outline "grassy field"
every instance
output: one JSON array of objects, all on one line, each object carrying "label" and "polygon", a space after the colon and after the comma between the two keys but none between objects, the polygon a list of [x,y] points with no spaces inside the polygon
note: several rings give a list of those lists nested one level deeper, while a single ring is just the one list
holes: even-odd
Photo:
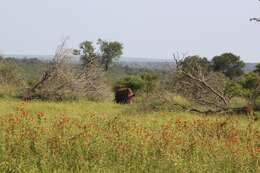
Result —
[{"label": "grassy field", "polygon": [[0,99],[0,172],[47,172],[55,172],[59,173],[68,172],[91,172],[114,173],[131,172],[135,173],[142,172],[152,173],[169,172],[185,173],[189,172],[200,173],[213,172],[217,173],[242,172],[255,173],[260,172],[260,121],[246,116],[203,116],[181,112],[159,112],[149,113],[133,112],[129,113],[131,105],[117,105],[109,102],[99,103],[85,101],[56,103],[52,102],[33,102],[27,103],[11,99]]}]

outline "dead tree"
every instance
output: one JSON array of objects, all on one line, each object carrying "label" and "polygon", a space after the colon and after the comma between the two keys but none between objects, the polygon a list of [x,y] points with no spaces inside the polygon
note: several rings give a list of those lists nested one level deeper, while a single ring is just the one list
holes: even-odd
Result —
[{"label": "dead tree", "polygon": [[35,98],[42,99],[59,100],[63,99],[64,96],[70,93],[71,93],[74,81],[75,81],[74,74],[70,61],[72,56],[72,49],[66,49],[65,46],[66,40],[60,45],[59,45],[57,49],[53,60],[50,62],[49,67],[43,74],[41,78],[38,82],[26,91],[23,97],[25,100],[29,100]]},{"label": "dead tree", "polygon": [[76,85],[75,84],[76,90],[81,91],[81,95],[90,98],[97,100],[102,99],[108,97],[110,93],[110,89],[107,84],[106,78],[105,77],[105,73],[102,65],[99,60],[100,59],[92,58],[92,59],[88,61],[88,63],[83,66],[77,78],[78,79]]},{"label": "dead tree", "polygon": [[81,69],[77,68],[77,65],[73,64],[71,60],[72,60],[74,51],[73,49],[66,49],[65,47],[66,39],[57,49],[54,58],[50,64],[48,69],[44,72],[42,76],[36,84],[30,88],[25,91],[23,98],[25,100],[30,100],[35,98],[39,99],[56,100],[62,100],[66,98],[66,97],[75,98],[82,96],[100,97],[104,95],[103,91],[105,91],[104,73],[98,63],[93,61],[89,64],[87,69]]},{"label": "dead tree", "polygon": [[176,91],[185,97],[199,104],[215,110],[227,110],[229,107],[229,98],[225,94],[225,79],[224,75],[218,73],[210,72],[205,61],[205,63],[203,62],[204,60],[197,57],[184,57],[180,58],[175,55],[173,57],[175,61],[176,65],[175,87]]},{"label": "dead tree", "polygon": [[232,108],[230,105],[230,101],[232,97],[226,90],[226,80],[224,75],[220,73],[212,72],[209,68],[207,60],[195,56],[191,57],[180,57],[174,54],[173,58],[176,64],[176,69],[174,77],[174,86],[175,92],[183,96],[189,100],[203,107],[204,111],[199,110],[195,108],[188,108],[183,106],[184,110],[206,114],[218,113],[221,114],[249,114],[253,113],[253,108],[250,103],[247,106],[239,108]]}]

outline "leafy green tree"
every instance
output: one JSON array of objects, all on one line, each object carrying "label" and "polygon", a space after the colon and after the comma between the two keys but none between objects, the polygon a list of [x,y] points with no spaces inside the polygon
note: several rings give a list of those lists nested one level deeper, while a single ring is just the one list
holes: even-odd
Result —
[{"label": "leafy green tree", "polygon": [[130,88],[135,92],[141,90],[145,87],[145,82],[140,75],[130,75],[122,79],[118,82],[117,87],[123,87]]},{"label": "leafy green tree", "polygon": [[250,92],[246,87],[245,89],[241,83],[238,83],[231,80],[227,80],[226,82],[225,89],[225,95],[228,95],[230,97],[247,97],[250,93]]},{"label": "leafy green tree", "polygon": [[260,64],[259,62],[256,66],[256,70],[255,68],[254,72],[260,75]]},{"label": "leafy green tree", "polygon": [[245,67],[245,63],[239,59],[241,58],[240,57],[231,53],[225,53],[219,56],[215,56],[212,60],[212,64],[211,66],[213,71],[220,72],[224,74],[231,79],[235,78],[236,77],[241,76],[243,73],[243,68]]},{"label": "leafy green tree", "polygon": [[81,55],[81,59],[82,65],[86,67],[93,62],[94,59],[96,63],[98,60],[104,67],[106,72],[107,70],[108,72],[109,67],[112,63],[114,59],[120,58],[120,57],[123,53],[123,46],[121,43],[114,41],[112,42],[106,41],[99,39],[97,43],[100,46],[97,48],[95,48],[92,42],[88,41],[85,41],[80,44],[80,50],[74,50],[74,54],[79,55]]},{"label": "leafy green tree", "polygon": [[88,41],[85,41],[80,44],[80,50],[76,51],[75,50],[75,54],[81,54],[80,59],[82,63],[83,67],[87,67],[93,59],[97,57],[96,52],[95,54],[95,49],[92,42]]},{"label": "leafy green tree", "polygon": [[253,72],[249,72],[251,73],[248,73],[242,76],[241,81],[242,86],[247,89],[253,90],[257,88],[260,83],[260,76]]},{"label": "leafy green tree", "polygon": [[123,53],[123,45],[121,43],[114,41],[115,42],[110,42],[99,39],[98,42],[99,46],[100,44],[101,61],[104,66],[106,71],[108,71],[109,67],[113,61],[113,59],[115,59],[120,58],[120,57]]}]

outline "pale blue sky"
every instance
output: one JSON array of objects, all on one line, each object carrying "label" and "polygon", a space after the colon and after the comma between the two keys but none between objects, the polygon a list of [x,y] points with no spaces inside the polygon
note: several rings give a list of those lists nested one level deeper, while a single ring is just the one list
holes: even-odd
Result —
[{"label": "pale blue sky", "polygon": [[190,55],[197,54],[211,58],[213,56],[225,52],[233,52],[241,56],[244,61],[251,62],[260,61],[260,23],[249,22],[250,17],[260,16],[260,3],[256,0],[156,0],[46,0],[0,0],[0,53],[5,54],[52,54],[57,46],[65,36],[70,36],[69,45],[75,47],[84,40],[96,41],[99,37],[108,40],[116,40],[124,43],[124,57],[133,57],[168,58],[174,52],[188,52]]}]

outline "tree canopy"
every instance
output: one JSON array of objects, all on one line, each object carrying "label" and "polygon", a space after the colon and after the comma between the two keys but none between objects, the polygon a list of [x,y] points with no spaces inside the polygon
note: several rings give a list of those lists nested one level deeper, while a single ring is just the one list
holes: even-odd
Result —
[{"label": "tree canopy", "polygon": [[83,65],[89,64],[93,59],[100,61],[100,62],[104,67],[104,68],[106,72],[109,68],[109,67],[113,61],[113,59],[120,58],[120,57],[123,53],[123,45],[120,43],[116,41],[111,41],[113,42],[106,41],[99,39],[97,43],[100,46],[97,48],[96,49],[91,41],[85,41],[80,44],[80,50],[76,50],[75,53],[81,55],[81,60]]},{"label": "tree canopy", "polygon": [[256,66],[256,70],[255,68],[254,72],[260,75],[260,64],[259,62]]},{"label": "tree canopy", "polygon": [[203,58],[199,56],[191,56],[187,57],[181,61],[180,60],[180,65],[183,71],[185,71],[187,73],[193,72],[197,73],[199,69],[200,70],[203,70],[203,72],[208,72],[210,63],[207,59],[208,58]]},{"label": "tree canopy", "polygon": [[215,56],[212,60],[212,62],[211,67],[213,71],[220,72],[224,74],[228,77],[232,79],[243,74],[243,68],[245,67],[245,63],[241,60],[240,61],[240,57],[231,53],[224,53],[224,54],[217,56]]},{"label": "tree canopy", "polygon": [[104,66],[106,71],[107,71],[113,60],[113,59],[120,58],[120,57],[123,53],[123,45],[120,43],[116,41],[110,42],[99,39],[98,42],[99,46],[100,44],[101,61]]}]

